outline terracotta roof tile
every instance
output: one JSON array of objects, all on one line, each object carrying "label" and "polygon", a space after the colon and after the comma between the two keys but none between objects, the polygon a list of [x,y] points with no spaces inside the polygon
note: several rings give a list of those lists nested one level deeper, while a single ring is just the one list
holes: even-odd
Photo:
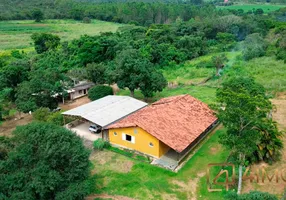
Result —
[{"label": "terracotta roof tile", "polygon": [[108,128],[114,128],[133,127],[137,126],[140,127],[170,147],[178,152],[182,152],[186,148],[214,122],[217,120],[212,110],[204,103],[189,95],[181,95],[172,97],[164,98],[138,111],[115,123],[109,126]]}]

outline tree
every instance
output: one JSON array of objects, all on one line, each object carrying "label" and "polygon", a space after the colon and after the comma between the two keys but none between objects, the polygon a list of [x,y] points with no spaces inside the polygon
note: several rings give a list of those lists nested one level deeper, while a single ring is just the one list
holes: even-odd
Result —
[{"label": "tree", "polygon": [[267,45],[263,38],[257,33],[253,33],[255,34],[248,35],[243,43],[243,50],[242,54],[245,60],[249,60],[256,57],[260,57],[265,55],[266,51]]},{"label": "tree", "polygon": [[33,10],[32,13],[32,17],[35,21],[36,22],[41,22],[44,18],[44,14],[41,10],[37,9],[35,10]]},{"label": "tree", "polygon": [[[265,94],[265,89],[259,84],[249,77],[237,76],[238,77],[233,77],[227,80],[222,84],[222,88],[217,90],[218,110],[217,115],[219,119],[227,129],[226,135],[221,138],[220,142],[230,150],[231,156],[239,166],[239,171],[238,194],[241,190],[242,178],[242,167],[246,165],[247,162],[253,162],[257,154],[264,153],[260,150],[260,146],[265,144],[264,140],[267,140],[271,145],[271,153],[268,152],[268,156],[264,155],[259,157],[265,158],[265,156],[275,160],[279,156],[281,147],[282,149],[281,135],[271,118],[267,118],[272,108],[271,103]],[[271,137],[267,136],[271,133]]]},{"label": "tree", "polygon": [[223,63],[227,62],[228,59],[227,58],[225,54],[219,54],[221,55],[213,56],[212,58],[212,62],[216,69],[216,76],[220,76],[220,70],[226,65]]},{"label": "tree", "polygon": [[33,33],[31,37],[33,41],[35,46],[35,50],[36,50],[38,54],[40,54],[49,50],[50,49],[54,49],[58,47],[60,43],[60,38],[56,35],[51,34],[47,33]]},{"label": "tree", "polygon": [[153,94],[153,92],[162,91],[165,86],[166,88],[167,82],[164,77],[160,72],[156,71],[154,67],[151,62],[144,57],[140,55],[138,50],[131,49],[123,51],[117,56],[115,61],[116,65],[115,73],[116,75],[116,81],[119,87],[123,89],[127,87],[130,90],[131,96],[134,96],[135,89],[140,89],[145,97],[151,97]]},{"label": "tree", "polygon": [[148,78],[147,78],[139,84],[140,89],[145,98],[148,98],[153,96],[154,92],[160,92],[167,86],[167,82],[163,75],[160,73],[156,71],[155,71],[148,75]]},{"label": "tree", "polygon": [[30,76],[30,80],[22,83],[17,87],[16,100],[16,104],[19,110],[25,113],[36,110],[38,108],[42,107],[46,107],[52,109],[56,108],[58,104],[56,97],[60,94],[64,92],[67,88],[66,84],[64,84],[67,79],[65,74],[61,73],[58,68],[50,68],[44,69],[40,68],[32,71]]},{"label": "tree", "polygon": [[92,64],[87,64],[86,69],[86,79],[90,80],[91,81],[96,84],[102,84],[106,83],[106,78],[105,74],[106,70],[106,66],[102,63],[96,64],[98,63],[90,63]]},{"label": "tree", "polygon": [[[57,200],[62,199],[67,200],[71,199],[82,200],[87,193],[87,188],[86,181],[89,175],[89,151],[84,147],[81,139],[70,131],[62,127],[47,123],[34,122],[24,126],[17,127],[13,133],[14,137],[9,140],[13,145],[4,160],[0,160],[0,181],[1,187],[0,189],[1,199],[11,199],[48,200],[53,199]],[[0,139],[0,146],[4,143]]]},{"label": "tree", "polygon": [[11,107],[10,97],[12,92],[12,88],[4,88],[4,89],[0,91],[0,121],[4,120],[3,119],[3,115],[7,115],[8,114]]},{"label": "tree", "polygon": [[104,97],[109,95],[113,95],[113,90],[110,86],[98,85],[100,86],[95,86],[89,89],[88,94],[89,99],[93,101]]},{"label": "tree", "polygon": [[277,55],[277,59],[281,59],[285,61],[283,62],[286,63],[286,31],[284,31],[280,33],[281,36],[279,38],[276,43],[277,50],[276,57]]},{"label": "tree", "polygon": [[259,8],[255,10],[254,13],[254,14],[258,15],[262,15],[264,13],[263,9]]},{"label": "tree", "polygon": [[0,70],[0,90],[6,88],[10,88],[14,89],[22,82],[28,79],[29,66],[26,66],[22,64],[18,63],[19,64],[14,63],[10,63],[10,64],[4,67]]}]

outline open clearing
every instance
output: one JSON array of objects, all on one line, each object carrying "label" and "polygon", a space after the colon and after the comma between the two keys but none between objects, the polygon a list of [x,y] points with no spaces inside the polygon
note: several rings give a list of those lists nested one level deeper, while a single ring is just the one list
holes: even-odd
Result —
[{"label": "open clearing", "polygon": [[36,23],[31,20],[23,20],[19,21],[0,21],[0,50],[19,49],[24,49],[33,47],[32,41],[30,37],[32,33],[40,33],[42,32],[55,34],[59,36],[62,41],[72,40],[80,37],[80,36],[85,34],[90,35],[97,35],[102,32],[114,32],[120,27],[124,25],[120,24],[108,22],[105,22],[97,20],[92,20],[92,22],[88,24],[73,20],[46,20],[41,23]]},{"label": "open clearing", "polygon": [[[226,130],[222,129],[219,129],[208,136],[195,151],[196,151],[179,172],[175,173],[149,164],[141,162],[107,150],[99,151],[93,153],[90,158],[93,165],[93,169],[92,173],[95,177],[97,190],[94,193],[108,194],[110,198],[118,196],[125,196],[136,199],[165,199],[169,200],[190,199],[196,200],[197,199],[211,199],[215,200],[220,199],[222,193],[210,193],[207,191],[206,178],[206,174],[207,164],[214,162],[224,162],[228,154],[228,152],[224,150],[218,142],[219,136]],[[104,196],[92,196],[90,197],[99,197],[104,198]]]},{"label": "open clearing", "polygon": [[258,9],[262,9],[265,13],[271,12],[277,10],[278,10],[283,7],[286,7],[285,5],[266,4],[242,4],[244,5],[239,5],[223,6],[217,6],[217,9],[228,9],[237,10],[241,9],[245,11],[244,12],[250,11]]}]

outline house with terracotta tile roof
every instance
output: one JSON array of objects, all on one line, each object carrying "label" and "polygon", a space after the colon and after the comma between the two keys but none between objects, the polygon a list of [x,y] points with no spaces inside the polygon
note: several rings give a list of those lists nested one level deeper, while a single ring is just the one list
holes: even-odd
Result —
[{"label": "house with terracotta tile roof", "polygon": [[[217,123],[217,119],[212,110],[204,103],[189,95],[181,95],[172,97],[164,98],[148,106],[143,108],[132,114],[118,121],[107,127],[109,130],[109,140],[112,145],[129,149],[134,150],[152,157],[156,159],[154,164],[163,164],[167,162],[168,168],[172,169],[176,167],[179,163],[193,148]],[[171,165],[168,161],[172,160]]]}]

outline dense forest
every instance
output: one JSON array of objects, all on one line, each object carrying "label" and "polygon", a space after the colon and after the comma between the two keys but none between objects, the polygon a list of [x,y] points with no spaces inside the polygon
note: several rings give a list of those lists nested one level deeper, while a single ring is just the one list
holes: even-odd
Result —
[{"label": "dense forest", "polygon": [[[154,23],[170,23],[175,21],[179,18],[186,21],[196,16],[203,17],[207,15],[213,15],[213,8],[216,4],[216,2],[205,2],[201,0],[175,1],[176,0],[164,1],[131,1],[123,2],[119,1],[115,2],[114,1],[110,2],[108,1],[104,3],[97,3],[97,1],[89,1],[57,0],[59,1],[52,0],[36,1],[34,0],[30,1],[2,0],[0,3],[0,20],[4,20],[35,19],[34,12],[39,11],[43,12],[44,18],[49,19],[70,19],[81,20],[86,18],[96,19],[121,23],[130,23],[148,26]],[[219,0],[217,3],[221,3]]]}]

